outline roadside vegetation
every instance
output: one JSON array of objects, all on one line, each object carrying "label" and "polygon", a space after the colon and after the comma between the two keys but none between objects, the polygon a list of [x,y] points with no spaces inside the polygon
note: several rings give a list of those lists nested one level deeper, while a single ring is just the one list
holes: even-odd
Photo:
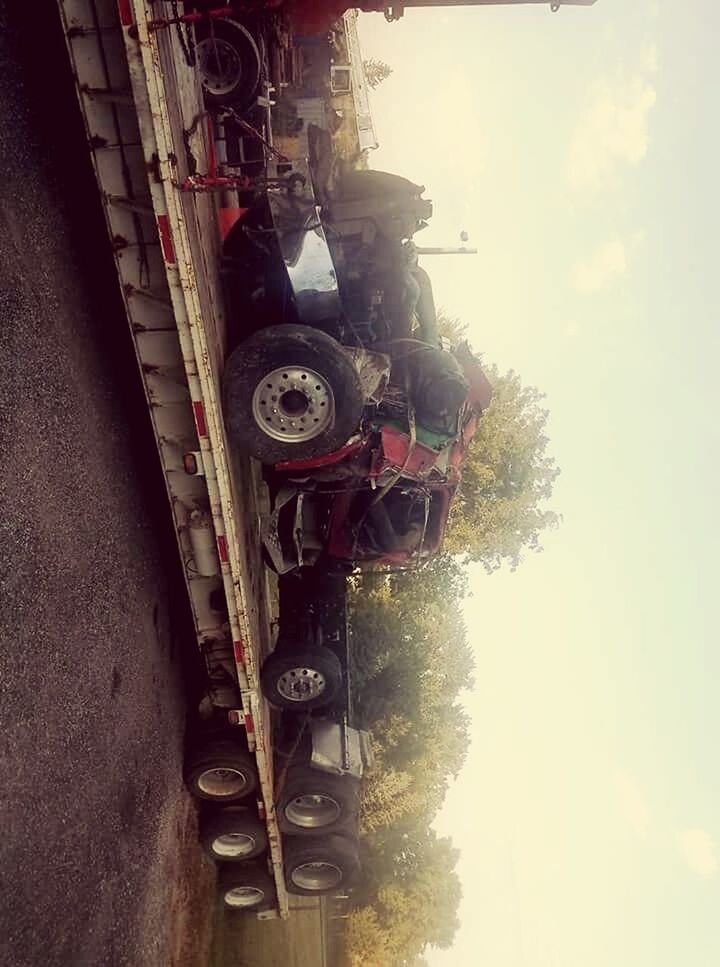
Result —
[{"label": "roadside vegetation", "polygon": [[[467,564],[474,561],[490,573],[502,567],[517,568],[525,553],[540,551],[542,533],[558,524],[558,516],[546,506],[559,471],[547,450],[546,424],[548,415],[537,389],[525,387],[515,372],[503,374],[487,363],[484,368],[495,389],[493,404],[483,416],[464,466],[463,481],[451,517],[445,553],[417,572],[367,575],[355,579],[352,597],[351,625],[356,699],[363,726],[372,731],[376,764],[365,784],[362,812],[362,879],[357,888],[347,930],[348,958],[353,967],[422,967],[425,947],[450,947],[457,927],[461,887],[455,868],[459,854],[448,838],[438,836],[431,827],[451,781],[462,768],[469,742],[469,720],[462,704],[462,693],[473,686],[476,658],[469,643],[462,605],[470,593]],[[443,329],[457,338],[463,328],[456,321],[444,319]]]}]

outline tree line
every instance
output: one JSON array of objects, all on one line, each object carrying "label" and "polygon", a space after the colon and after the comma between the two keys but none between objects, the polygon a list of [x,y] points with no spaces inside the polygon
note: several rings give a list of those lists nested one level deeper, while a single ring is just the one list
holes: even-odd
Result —
[{"label": "tree line", "polygon": [[[349,960],[353,967],[421,967],[426,946],[450,947],[457,928],[461,887],[455,868],[459,854],[449,839],[437,835],[431,825],[445,797],[449,783],[462,768],[469,742],[469,719],[461,703],[461,692],[472,687],[476,663],[461,609],[469,593],[467,562],[480,563],[490,573],[503,566],[515,569],[526,552],[540,551],[543,531],[558,525],[558,516],[547,506],[559,471],[548,451],[547,414],[540,391],[523,385],[518,375],[485,365],[485,370],[494,388],[493,402],[483,415],[463,467],[463,480],[453,505],[443,553],[419,570],[390,574],[368,573],[353,579],[351,598],[352,655],[355,696],[362,726],[372,732],[376,764],[364,783],[361,819],[363,872],[348,925]],[[443,319],[442,328],[457,338],[463,331],[456,321]]]}]

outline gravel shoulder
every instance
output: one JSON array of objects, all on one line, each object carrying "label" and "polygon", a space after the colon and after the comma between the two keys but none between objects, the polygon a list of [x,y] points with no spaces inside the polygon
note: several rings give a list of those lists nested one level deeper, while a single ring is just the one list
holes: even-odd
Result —
[{"label": "gravel shoulder", "polygon": [[85,151],[51,1],[8,12],[10,4],[0,4],[0,292],[0,358],[5,364],[0,386],[0,589],[3,642],[0,656],[0,962],[7,966],[185,965],[206,963],[215,873],[196,847],[194,810],[180,782],[186,694],[198,676],[163,487]]}]

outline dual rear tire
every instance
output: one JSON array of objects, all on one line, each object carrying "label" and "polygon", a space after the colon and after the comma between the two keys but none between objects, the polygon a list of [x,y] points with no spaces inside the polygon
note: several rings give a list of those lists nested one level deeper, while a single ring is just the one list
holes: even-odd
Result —
[{"label": "dual rear tire", "polygon": [[[200,841],[207,855],[220,865],[219,886],[223,904],[227,910],[256,913],[273,908],[276,898],[273,879],[263,858],[268,848],[267,829],[249,805],[238,804],[258,792],[258,776],[251,756],[235,742],[225,737],[215,737],[195,746],[186,760],[185,779],[189,790],[204,806],[200,819]],[[356,829],[359,806],[359,783],[352,778],[336,776],[305,766],[290,767],[277,806],[279,825],[283,834],[284,872],[288,893],[307,896],[320,896],[346,887],[359,869]]]}]

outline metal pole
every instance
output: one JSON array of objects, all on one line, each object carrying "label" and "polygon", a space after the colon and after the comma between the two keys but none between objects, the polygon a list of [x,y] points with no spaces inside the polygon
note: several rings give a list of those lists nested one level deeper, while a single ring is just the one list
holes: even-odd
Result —
[{"label": "metal pole", "polygon": [[419,255],[461,254],[474,255],[478,254],[478,249],[474,248],[460,247],[428,247],[416,246],[415,251]]}]

